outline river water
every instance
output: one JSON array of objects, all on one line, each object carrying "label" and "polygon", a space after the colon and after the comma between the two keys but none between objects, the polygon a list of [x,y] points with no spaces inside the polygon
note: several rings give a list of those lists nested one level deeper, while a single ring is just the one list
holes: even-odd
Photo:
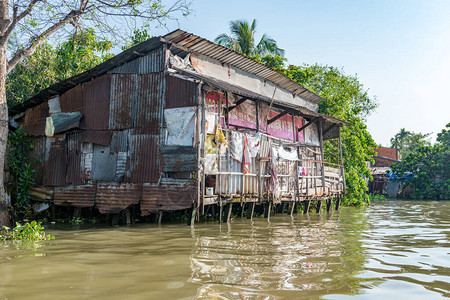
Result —
[{"label": "river water", "polygon": [[164,224],[160,227],[153,224],[134,225],[130,227],[77,229],[48,229],[57,239],[34,246],[0,245],[0,299],[318,299],[345,299],[351,297],[370,299],[434,299],[450,297],[450,202],[377,201],[367,208],[344,208],[331,214],[288,215],[277,214],[270,219],[256,218],[252,221],[238,218],[221,226],[214,222],[196,223],[194,228],[181,224]]}]

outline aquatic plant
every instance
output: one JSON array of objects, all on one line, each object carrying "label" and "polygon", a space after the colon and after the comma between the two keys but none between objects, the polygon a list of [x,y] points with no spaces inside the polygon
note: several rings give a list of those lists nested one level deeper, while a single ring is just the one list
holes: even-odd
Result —
[{"label": "aquatic plant", "polygon": [[4,226],[0,231],[0,241],[10,240],[19,241],[31,241],[31,242],[43,240],[47,240],[54,239],[54,236],[46,234],[43,227],[40,222],[33,221],[22,224],[16,222],[16,226],[12,229],[8,227]]}]

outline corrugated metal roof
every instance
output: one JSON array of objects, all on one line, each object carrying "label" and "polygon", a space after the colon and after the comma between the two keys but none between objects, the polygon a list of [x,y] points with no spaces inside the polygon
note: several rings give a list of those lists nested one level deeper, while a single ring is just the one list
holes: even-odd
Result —
[{"label": "corrugated metal roof", "polygon": [[97,193],[95,199],[95,206],[99,209],[100,213],[117,213],[124,209],[133,204],[138,204],[141,196],[142,184],[122,183],[98,183],[97,188]]},{"label": "corrugated metal roof", "polygon": [[66,149],[66,134],[60,134],[48,139],[52,140],[51,141],[51,145],[46,165],[44,171],[43,180],[43,184],[49,186],[64,186],[66,183],[67,152]]},{"label": "corrugated metal roof", "polygon": [[114,74],[112,75],[110,108],[109,117],[109,129],[120,130],[130,128],[132,125],[132,108],[138,97],[138,79],[137,74]]},{"label": "corrugated metal roof", "polygon": [[193,106],[197,105],[196,91],[197,87],[196,83],[188,80],[184,80],[180,78],[173,76],[166,76],[166,101],[165,108],[173,108],[182,107]]},{"label": "corrugated metal roof", "polygon": [[303,86],[280,73],[239,53],[200,37],[186,32],[182,30],[177,30],[164,36],[162,39],[173,43],[194,52],[199,53],[217,60],[224,64],[229,64],[240,69],[253,74],[270,81],[288,91],[297,95],[301,95],[302,98],[317,103],[323,100],[320,96],[308,90]]},{"label": "corrugated metal roof", "polygon": [[134,110],[134,127],[135,133],[159,134],[161,125],[162,125],[163,105],[165,90],[165,77],[163,72],[158,73],[144,74],[138,75],[138,95]]},{"label": "corrugated metal roof", "polygon": [[46,119],[49,115],[49,108],[47,103],[43,103],[39,105],[29,109],[26,111],[24,121],[23,128],[24,132],[34,136],[45,135],[45,129]]},{"label": "corrugated metal roof", "polygon": [[83,117],[81,121],[80,127],[84,129],[97,130],[107,130],[108,126],[110,102],[111,82],[111,74],[106,74],[83,84]]},{"label": "corrugated metal roof", "polygon": [[197,184],[195,180],[178,180],[164,179],[160,185],[143,184],[142,189],[142,197],[140,203],[141,211],[141,215],[146,215],[160,211],[171,211],[185,209],[191,207],[197,196]]},{"label": "corrugated metal roof", "polygon": [[55,187],[54,192],[54,201],[55,205],[70,205],[76,207],[93,207],[95,203],[96,189],[97,189],[95,183],[90,185],[83,185],[63,187]]},{"label": "corrugated metal roof", "polygon": [[[207,40],[181,30],[177,30],[164,36],[152,38],[123,52],[95,67],[85,72],[60,82],[42,91],[28,100],[9,109],[10,115],[14,115],[38,104],[56,95],[64,93],[74,87],[78,84],[83,83],[108,72],[119,66],[130,67],[125,64],[136,60],[136,66],[140,72],[146,72],[163,70],[155,67],[157,60],[151,55],[145,56],[159,47],[161,48],[153,54],[157,56],[162,53],[162,42],[168,42],[187,50],[205,55],[236,67],[248,72],[259,76],[276,84],[287,91],[297,94],[306,99],[316,103],[320,102],[322,98],[282,74],[275,71],[236,52]],[[138,59],[143,60],[150,59],[151,63],[140,63]],[[120,72],[118,68],[116,72]],[[162,58],[161,63],[164,63]]]},{"label": "corrugated metal roof", "polygon": [[[209,76],[185,69],[180,69],[175,67],[171,67],[184,75],[187,75],[202,81],[210,85],[215,87],[250,99],[261,100],[267,103],[272,103],[272,99],[259,94],[253,92],[244,88],[233,85],[229,83]],[[319,117],[327,121],[332,123],[345,124],[351,124],[347,122],[330,116],[329,116],[318,113],[310,110],[304,107],[292,104],[287,104],[276,99],[273,99],[273,105],[274,107],[295,109],[303,116],[313,117],[311,118]]]}]

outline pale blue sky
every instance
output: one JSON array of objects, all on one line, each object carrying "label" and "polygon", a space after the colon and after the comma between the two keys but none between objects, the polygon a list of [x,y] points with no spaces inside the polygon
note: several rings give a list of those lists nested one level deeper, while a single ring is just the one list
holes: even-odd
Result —
[{"label": "pale blue sky", "polygon": [[[378,98],[379,108],[368,119],[369,130],[377,143],[387,146],[390,138],[403,127],[416,132],[434,132],[433,138],[450,120],[450,92],[445,88],[450,87],[450,0],[394,1],[345,0],[311,1],[237,1],[193,0],[192,7],[194,14],[185,19],[179,20],[179,25],[169,22],[168,29],[174,31],[177,27],[208,39],[213,40],[219,33],[228,32],[229,21],[237,19],[258,20],[257,39],[263,33],[267,33],[277,41],[279,46],[286,50],[286,56],[291,64],[318,63],[341,67],[349,74],[357,74],[360,80],[369,91]],[[165,34],[167,30],[153,30],[152,35]]]}]

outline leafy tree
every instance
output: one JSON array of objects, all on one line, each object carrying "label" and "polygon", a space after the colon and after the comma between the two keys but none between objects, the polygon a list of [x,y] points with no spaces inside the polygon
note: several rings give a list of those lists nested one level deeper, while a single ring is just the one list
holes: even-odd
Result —
[{"label": "leafy tree", "polygon": [[267,55],[275,55],[284,56],[284,50],[278,47],[276,41],[266,34],[263,34],[257,45],[255,41],[255,36],[257,23],[255,18],[251,24],[245,20],[240,20],[230,21],[230,29],[231,35],[223,33],[216,37],[215,42],[232,50],[250,57],[257,56],[263,57]]},{"label": "leafy tree", "polygon": [[430,135],[430,133],[423,134],[421,133],[416,133],[409,131],[403,128],[390,140],[392,149],[393,148],[399,149],[402,157],[406,157],[407,155],[411,153],[417,148],[424,146],[430,146],[430,142],[426,140]]},{"label": "leafy tree", "polygon": [[406,177],[405,184],[413,188],[413,192],[412,197],[416,199],[430,199],[445,200],[450,199],[450,122],[437,136],[436,144],[432,146],[426,145],[414,148],[407,156],[403,158],[401,162],[394,164],[391,167],[394,173],[400,177],[412,172],[412,176]]},{"label": "leafy tree", "polygon": [[6,81],[6,93],[8,105],[14,105],[28,99],[42,90],[52,85],[65,79],[81,73],[91,68],[113,56],[110,51],[112,43],[105,39],[101,39],[96,36],[93,29],[86,29],[80,31],[73,35],[66,41],[61,43],[54,47],[48,43],[44,43],[36,49],[35,53],[17,64],[15,68],[8,74]]},{"label": "leafy tree", "polygon": [[[355,76],[345,74],[343,69],[318,64],[297,66],[291,65],[285,66],[286,60],[278,56],[268,56],[257,60],[278,71],[324,98],[325,100],[319,103],[319,112],[342,119],[352,124],[341,127],[343,155],[347,190],[344,200],[344,204],[351,205],[362,205],[370,201],[366,192],[368,188],[364,178],[372,178],[367,165],[367,161],[372,161],[375,154],[374,149],[376,145],[366,126],[366,117],[377,108],[376,98],[369,96],[368,92]],[[332,162],[339,163],[337,144],[336,140],[324,141],[325,158]]]},{"label": "leafy tree", "polygon": [[147,30],[148,29],[142,28],[144,29],[137,29],[133,31],[133,35],[130,37],[130,41],[123,46],[122,45],[122,50],[126,50],[147,40],[151,38],[153,36],[150,36]]},{"label": "leafy tree", "polygon": [[51,37],[56,40],[71,33],[72,29],[95,26],[96,32],[102,35],[116,38],[136,25],[136,20],[140,19],[145,22],[156,21],[162,23],[171,18],[177,13],[185,15],[189,13],[187,0],[176,0],[172,6],[166,8],[160,0],[68,0],[64,1],[50,0],[0,0],[0,225],[9,225],[8,209],[4,189],[3,171],[8,131],[8,111],[6,93],[6,78],[20,62],[31,55]]}]

